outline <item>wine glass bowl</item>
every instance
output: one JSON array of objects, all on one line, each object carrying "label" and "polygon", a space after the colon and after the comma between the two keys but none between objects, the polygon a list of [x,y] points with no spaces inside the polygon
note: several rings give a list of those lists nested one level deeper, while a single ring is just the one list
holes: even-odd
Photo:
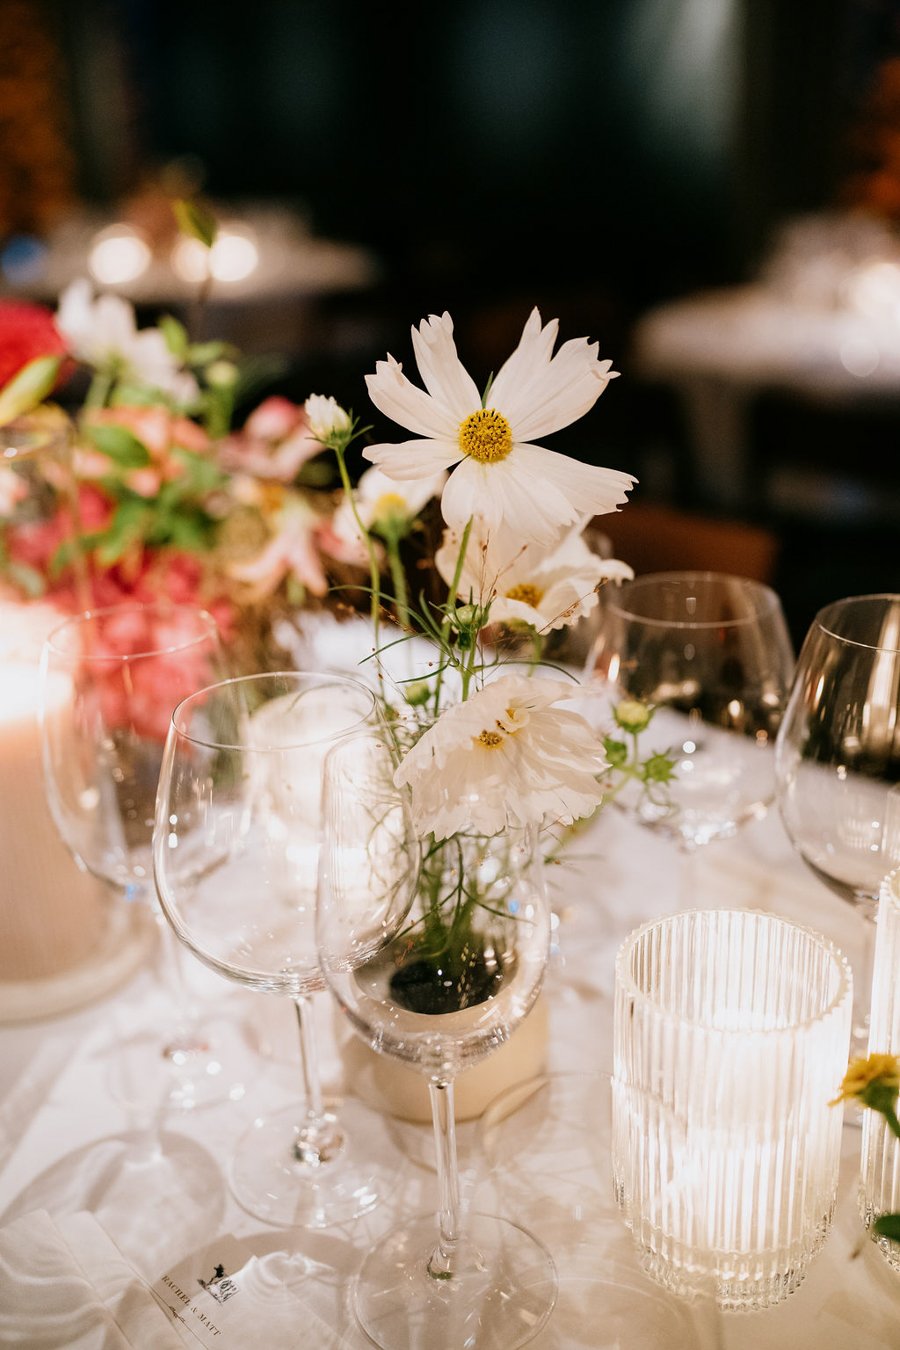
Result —
[{"label": "wine glass bowl", "polygon": [[239,985],[291,998],[298,1018],[306,1102],[259,1119],[241,1139],[232,1160],[231,1185],[237,1201],[250,1213],[274,1225],[324,1227],[367,1212],[388,1190],[400,1161],[384,1121],[353,1098],[344,1098],[339,1113],[322,1098],[310,999],[324,985],[316,948],[315,917],[323,763],[330,748],[374,719],[374,698],[361,683],[341,676],[306,672],[275,672],[225,681],[190,695],[173,712],[161,773],[154,840],[154,870],[162,908],[178,939],[205,965]]},{"label": "wine glass bowl", "polygon": [[[414,1068],[428,1080],[433,1115],[440,1196],[439,1214],[405,1220],[383,1236],[365,1260],[354,1285],[356,1313],[369,1339],[383,1347],[417,1346],[426,1342],[448,1346],[481,1345],[511,1350],[535,1336],[554,1307],[556,1272],[547,1250],[529,1233],[504,1219],[474,1213],[461,1217],[452,1090],[455,1075],[496,1050],[522,1021],[539,993],[549,953],[550,916],[534,829],[510,827],[490,837],[466,829],[447,839],[425,838],[420,855],[402,840],[410,827],[387,840],[371,865],[372,847],[386,819],[407,817],[404,794],[393,783],[397,754],[387,735],[362,746],[351,740],[331,750],[325,769],[317,925],[322,971],[356,1034],[377,1051]],[[369,893],[372,917],[360,919],[359,890]],[[466,797],[474,821],[479,818],[477,791]]]},{"label": "wine glass bowl", "polygon": [[[623,783],[614,798],[634,813],[640,822],[672,837],[686,850],[733,835],[744,822],[764,815],[775,791],[771,749],[787,697],[794,661],[779,599],[769,587],[749,579],[708,572],[671,572],[641,576],[604,595],[602,623],[589,666],[593,676],[605,682],[613,706],[634,703],[638,718],[653,714],[645,731],[638,726],[642,759],[649,751],[670,757],[674,772],[668,782],[636,777]],[[613,735],[625,741],[628,734],[614,728]]]},{"label": "wine glass bowl", "polygon": [[838,896],[859,906],[873,919],[883,877],[900,863],[900,595],[885,594],[846,598],[824,607],[815,618],[801,650],[795,680],[776,745],[778,801],[784,826],[797,851],[816,876]]},{"label": "wine glass bowl", "polygon": [[188,692],[226,674],[226,660],[215,621],[207,611],[184,605],[132,602],[85,612],[63,621],[45,640],[41,668],[41,733],[46,795],[54,823],[65,844],[81,866],[122,893],[126,899],[150,903],[159,922],[162,973],[171,1005],[171,1024],[165,1033],[124,1043],[112,1069],[112,1091],[128,1101],[143,1100],[184,1108],[242,1095],[247,1063],[236,1038],[202,1031],[177,960],[177,949],[153,901],[151,845],[157,784],[171,710]]}]

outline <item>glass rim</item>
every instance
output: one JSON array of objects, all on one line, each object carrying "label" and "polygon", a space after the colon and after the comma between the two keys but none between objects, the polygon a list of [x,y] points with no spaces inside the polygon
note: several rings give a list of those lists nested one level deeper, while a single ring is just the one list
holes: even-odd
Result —
[{"label": "glass rim", "polygon": [[890,871],[882,880],[879,898],[900,907],[900,866]]},{"label": "glass rim", "polygon": [[[820,1025],[836,1014],[852,995],[852,969],[846,956],[833,941],[817,930],[765,910],[692,909],[650,920],[638,926],[621,943],[615,960],[615,986],[636,1002],[653,1011],[656,1015],[669,1021],[713,1036],[772,1037],[805,1030]],[[791,928],[811,939],[830,956],[839,974],[838,986],[829,1003],[813,1016],[789,1022],[781,1026],[750,1028],[715,1027],[707,1022],[672,1011],[641,989],[628,967],[629,958],[638,942],[650,931],[689,918],[722,914],[754,916]]]},{"label": "glass rim", "polygon": [[[700,569],[687,569],[672,571],[645,573],[623,582],[614,592],[608,591],[607,608],[618,616],[654,627],[692,631],[722,628],[739,628],[778,613],[781,601],[773,588],[762,582],[740,575]],[[624,603],[630,593],[648,583],[658,583],[666,581],[675,583],[722,582],[736,582],[755,596],[760,603],[753,614],[727,619],[706,619],[702,620],[658,618],[638,613]]]},{"label": "glass rim", "polygon": [[[206,608],[176,603],[136,601],[90,609],[68,617],[54,627],[45,639],[45,650],[51,651],[57,656],[84,661],[113,665],[158,656],[171,655],[188,650],[213,638],[220,640],[218,625],[212,614]],[[201,621],[204,630],[189,638],[163,646],[149,646],[133,652],[94,655],[74,652],[59,644],[58,639],[62,633],[86,626],[89,621],[108,618],[129,613],[157,614],[161,617],[176,614],[189,614]]]},{"label": "glass rim", "polygon": [[900,637],[895,646],[885,646],[848,637],[835,631],[830,625],[837,614],[862,602],[880,601],[891,602],[897,605],[900,613],[900,594],[891,592],[878,592],[869,594],[846,597],[830,603],[819,610],[814,619],[812,627],[817,628],[824,634],[834,640],[859,649],[900,655]]},{"label": "glass rim", "polygon": [[[281,670],[240,675],[216,682],[194,691],[181,700],[172,711],[170,721],[170,733],[183,740],[206,749],[264,754],[274,754],[303,749],[338,739],[343,740],[357,734],[364,734],[368,719],[377,707],[374,693],[363,682],[341,672],[290,670]],[[258,745],[236,744],[192,735],[178,724],[179,717],[189,704],[199,700],[205,700],[212,694],[230,687],[255,684],[259,682],[280,680],[284,681],[300,679],[316,681],[320,686],[341,685],[364,694],[369,701],[369,709],[356,721],[340,732],[276,745]]]}]

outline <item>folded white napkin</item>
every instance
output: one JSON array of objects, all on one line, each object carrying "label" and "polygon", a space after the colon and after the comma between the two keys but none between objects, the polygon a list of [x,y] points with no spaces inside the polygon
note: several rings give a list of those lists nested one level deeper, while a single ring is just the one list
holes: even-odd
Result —
[{"label": "folded white napkin", "polygon": [[184,1343],[151,1292],[90,1213],[80,1213],[54,1221],[45,1211],[39,1211],[19,1218],[0,1231],[0,1346],[24,1346],[32,1350],[124,1350],[134,1347],[147,1350],[183,1350]]}]

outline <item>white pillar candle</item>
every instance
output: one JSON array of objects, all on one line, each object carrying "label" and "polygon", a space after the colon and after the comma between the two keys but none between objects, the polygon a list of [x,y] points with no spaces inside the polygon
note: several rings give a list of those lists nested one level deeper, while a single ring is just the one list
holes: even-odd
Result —
[{"label": "white pillar candle", "polygon": [[[80,871],[55,830],[45,799],[40,743],[38,667],[41,641],[61,618],[50,606],[0,602],[0,982],[44,979],[69,969],[86,960],[102,941],[109,905],[102,884]],[[69,692],[63,680],[49,687],[52,699],[65,699]],[[0,1019],[4,1016],[3,989],[0,983]]]}]

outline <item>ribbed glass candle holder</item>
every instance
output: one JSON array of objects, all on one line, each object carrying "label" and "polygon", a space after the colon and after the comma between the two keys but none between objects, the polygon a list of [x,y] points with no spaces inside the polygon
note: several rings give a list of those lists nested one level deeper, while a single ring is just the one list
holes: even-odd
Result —
[{"label": "ribbed glass candle holder", "polygon": [[[886,877],[881,888],[878,911],[869,1038],[869,1053],[900,1054],[900,910],[900,869]],[[863,1219],[868,1229],[880,1214],[900,1212],[900,1143],[879,1113],[869,1110],[863,1113],[860,1205]],[[892,1266],[900,1272],[900,1245],[887,1238],[875,1236],[874,1240]]]},{"label": "ribbed glass candle holder", "polygon": [[[641,926],[621,947],[616,964],[615,1077],[658,1100],[669,1110],[640,1121],[619,1119],[614,1130],[614,1164],[618,1197],[633,1228],[647,1273],[679,1295],[707,1294],[712,1282],[719,1306],[731,1310],[756,1310],[777,1304],[798,1286],[827,1233],[833,1213],[838,1175],[842,1112],[827,1105],[846,1067],[851,1025],[852,979],[847,960],[822,936],[772,915],[746,911],[687,912]],[[638,1095],[624,1098],[623,1110],[642,1109]],[[667,1138],[669,1118],[679,1121],[676,1138]]]}]

